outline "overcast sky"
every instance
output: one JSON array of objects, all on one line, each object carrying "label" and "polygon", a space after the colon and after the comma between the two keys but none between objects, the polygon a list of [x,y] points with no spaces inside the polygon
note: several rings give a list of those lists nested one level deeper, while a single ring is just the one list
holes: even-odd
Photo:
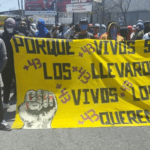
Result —
[{"label": "overcast sky", "polygon": [[[18,8],[18,0],[0,0],[0,12],[3,11],[9,11],[10,9],[15,10],[19,9]],[[19,0],[20,2],[20,6],[21,4],[21,0]],[[23,4],[24,2],[24,0],[23,0]]]}]

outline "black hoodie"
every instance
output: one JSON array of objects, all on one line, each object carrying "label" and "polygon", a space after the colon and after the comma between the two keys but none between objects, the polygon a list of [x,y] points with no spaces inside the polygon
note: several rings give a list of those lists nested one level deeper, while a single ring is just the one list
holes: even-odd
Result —
[{"label": "black hoodie", "polygon": [[10,41],[13,36],[17,34],[18,35],[24,35],[20,33],[19,32],[14,30],[15,31],[11,34],[7,32],[5,24],[4,25],[4,32],[0,34],[0,38],[3,39],[4,42],[6,47],[8,60],[7,61],[6,67],[14,67],[14,61],[13,52],[12,45],[11,45]]}]

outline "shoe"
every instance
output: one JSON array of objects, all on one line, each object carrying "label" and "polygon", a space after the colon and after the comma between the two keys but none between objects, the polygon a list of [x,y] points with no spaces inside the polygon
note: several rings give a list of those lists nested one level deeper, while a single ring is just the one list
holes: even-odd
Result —
[{"label": "shoe", "polygon": [[10,126],[4,121],[6,120],[3,120],[0,124],[0,130],[9,131],[11,131],[12,130]]},{"label": "shoe", "polygon": [[9,103],[3,103],[3,109],[7,109],[11,106],[10,105]]}]

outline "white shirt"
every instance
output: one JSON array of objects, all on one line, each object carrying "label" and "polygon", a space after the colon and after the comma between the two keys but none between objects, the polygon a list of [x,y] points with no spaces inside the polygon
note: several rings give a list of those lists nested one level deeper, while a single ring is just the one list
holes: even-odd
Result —
[{"label": "white shirt", "polygon": [[143,39],[148,40],[146,39],[150,39],[150,32],[148,33],[146,33],[143,37]]}]

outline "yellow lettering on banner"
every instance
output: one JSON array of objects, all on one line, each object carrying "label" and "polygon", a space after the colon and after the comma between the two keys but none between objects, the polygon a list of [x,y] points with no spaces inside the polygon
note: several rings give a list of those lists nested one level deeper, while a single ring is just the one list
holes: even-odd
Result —
[{"label": "yellow lettering on banner", "polygon": [[12,128],[33,129],[62,128],[98,127],[131,126],[150,126],[150,70],[150,40],[128,41],[121,42],[94,40],[89,39],[79,40],[50,39],[38,38],[30,38],[18,36],[14,36],[11,40],[12,47],[13,47],[16,78],[17,82],[17,104],[15,121]]}]

